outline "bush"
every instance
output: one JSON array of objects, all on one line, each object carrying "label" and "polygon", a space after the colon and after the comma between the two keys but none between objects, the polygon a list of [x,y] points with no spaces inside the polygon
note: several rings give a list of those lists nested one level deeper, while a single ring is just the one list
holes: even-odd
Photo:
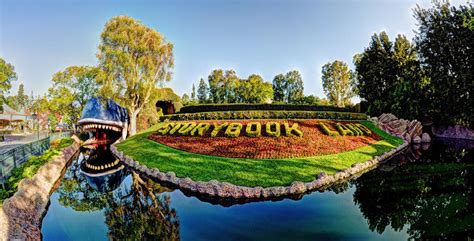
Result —
[{"label": "bush", "polygon": [[225,135],[228,137],[238,137],[240,134],[241,130],[243,126],[241,123],[230,123],[225,132]]},{"label": "bush", "polygon": [[228,123],[223,123],[221,124],[213,124],[214,127],[212,132],[211,133],[211,137],[216,137],[220,131],[221,130],[224,128],[226,128],[228,125]]},{"label": "bush", "polygon": [[331,130],[323,123],[318,123],[317,125],[319,126],[324,134],[331,136],[339,136],[339,133],[336,131]]},{"label": "bush", "polygon": [[161,117],[161,121],[170,120],[176,121],[179,120],[214,120],[237,119],[320,119],[343,120],[366,120],[367,118],[366,114],[361,113],[345,112],[314,111],[235,111],[233,112],[213,112],[191,113],[167,115]]},{"label": "bush", "polygon": [[290,111],[325,111],[348,112],[352,111],[348,108],[344,108],[333,106],[318,105],[296,104],[202,104],[200,105],[191,105],[181,108],[179,113],[193,113],[210,112],[247,111],[257,110]]},{"label": "bush", "polygon": [[[280,124],[276,122],[269,122],[267,123],[266,124],[266,134],[271,137],[280,137],[281,133],[280,128]],[[272,130],[272,128],[273,126],[275,130]]]},{"label": "bush", "polygon": [[[261,124],[258,122],[249,122],[246,126],[246,132],[247,136],[252,137],[260,137],[261,135]],[[255,125],[255,130],[253,130],[253,128]]]},{"label": "bush", "polygon": [[25,178],[30,178],[34,176],[37,172],[41,166],[50,161],[55,156],[59,154],[62,149],[70,145],[75,141],[71,138],[65,138],[51,142],[51,147],[40,156],[33,156],[26,162],[19,166],[13,170],[10,176],[5,183],[5,190],[0,190],[0,200],[3,200],[14,194],[17,190],[17,187],[20,181]]},{"label": "bush", "polygon": [[342,136],[347,136],[345,135],[353,136],[354,134],[351,130],[342,124],[338,123],[334,126],[336,126],[336,128]]}]

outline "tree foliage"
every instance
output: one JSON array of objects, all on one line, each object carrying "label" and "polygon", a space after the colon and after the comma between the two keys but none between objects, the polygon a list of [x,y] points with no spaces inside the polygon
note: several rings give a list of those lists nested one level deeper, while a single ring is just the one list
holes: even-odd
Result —
[{"label": "tree foliage", "polygon": [[322,77],[323,89],[327,97],[331,103],[339,107],[343,107],[350,104],[350,100],[354,95],[353,87],[354,85],[354,76],[348,65],[341,61],[337,60],[333,62],[325,64],[322,68]]},{"label": "tree foliage", "polygon": [[103,74],[99,68],[88,66],[70,66],[64,70],[54,74],[52,79],[53,85],[48,91],[48,94],[50,99],[50,103],[49,107],[52,112],[59,113],[65,118],[70,125],[75,124],[79,119],[83,109],[88,100],[97,94],[99,87],[98,83],[103,76]]},{"label": "tree foliage", "polygon": [[473,96],[474,80],[474,6],[471,2],[458,7],[450,6],[449,2],[443,2],[435,1],[433,7],[428,9],[424,9],[418,6],[415,10],[414,14],[419,26],[415,40],[422,65],[430,78],[429,95],[429,110],[435,121],[447,124],[463,124],[474,128],[474,101]]},{"label": "tree foliage", "polygon": [[206,103],[208,99],[208,87],[206,83],[203,78],[201,78],[199,84],[197,94],[197,96],[199,103]]},{"label": "tree foliage", "polygon": [[300,73],[296,70],[292,70],[285,74],[287,75],[279,74],[273,78],[273,102],[297,103],[300,99],[304,97],[303,91],[304,89],[303,81]]},{"label": "tree foliage", "polygon": [[5,93],[9,91],[11,88],[11,82],[17,79],[17,75],[14,69],[14,66],[9,63],[8,63],[2,58],[0,58],[0,99],[3,100]]},{"label": "tree foliage", "polygon": [[389,37],[384,31],[379,34],[374,34],[368,47],[360,54],[354,55],[354,62],[356,69],[356,85],[359,96],[369,102],[369,114],[374,115],[378,115],[382,113],[389,112],[403,118],[413,119],[420,117],[423,104],[426,103],[425,97],[426,97],[425,89],[428,80],[424,76],[419,63],[414,45],[404,35],[398,35],[394,43],[390,41]]},{"label": "tree foliage", "polygon": [[[254,74],[250,75],[247,79],[240,79],[234,70],[227,70],[217,69],[212,71],[208,78],[209,86],[209,98],[211,103],[262,103],[269,102],[272,97],[272,84],[265,82],[261,76]],[[201,97],[202,97],[206,86],[203,80],[200,84]]]},{"label": "tree foliage", "polygon": [[172,69],[174,65],[173,50],[173,45],[164,38],[164,36],[155,30],[130,17],[124,16],[119,16],[113,18],[107,22],[101,36],[101,41],[98,54],[99,64],[102,70],[106,73],[106,77],[102,82],[103,86],[101,90],[101,94],[106,97],[110,97],[116,100],[122,105],[128,109],[130,117],[130,135],[136,134],[136,121],[138,115],[149,101],[153,90],[157,85],[171,80]]}]

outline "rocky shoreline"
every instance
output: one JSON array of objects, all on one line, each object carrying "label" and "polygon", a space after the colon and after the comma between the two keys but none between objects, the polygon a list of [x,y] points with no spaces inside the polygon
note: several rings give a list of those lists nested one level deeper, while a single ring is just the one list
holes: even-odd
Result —
[{"label": "rocky shoreline", "polygon": [[74,144],[62,150],[61,154],[56,156],[50,161],[41,167],[35,175],[30,179],[24,179],[19,183],[17,192],[11,197],[5,200],[0,211],[0,240],[41,240],[41,221],[46,210],[50,196],[58,180],[60,180],[69,160],[76,154],[80,146],[76,141]]},{"label": "rocky shoreline", "polygon": [[348,179],[359,173],[367,170],[387,160],[392,156],[410,144],[406,141],[394,149],[363,163],[354,164],[352,167],[338,172],[333,175],[328,175],[322,171],[314,181],[305,183],[298,181],[293,182],[290,186],[285,186],[269,187],[265,188],[261,187],[250,187],[238,186],[230,183],[213,180],[207,182],[199,181],[194,181],[189,178],[178,178],[174,172],[162,173],[158,168],[147,168],[118,150],[113,144],[111,150],[113,154],[127,165],[139,173],[148,176],[157,180],[177,187],[184,191],[201,195],[213,197],[239,199],[269,199],[279,197],[296,195],[320,189],[339,181]]}]

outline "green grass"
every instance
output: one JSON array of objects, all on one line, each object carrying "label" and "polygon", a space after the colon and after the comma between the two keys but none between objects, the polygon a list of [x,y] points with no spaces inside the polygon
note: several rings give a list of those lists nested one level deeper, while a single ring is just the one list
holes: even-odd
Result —
[{"label": "green grass", "polygon": [[349,168],[353,164],[368,161],[374,156],[379,155],[390,150],[403,143],[401,139],[392,136],[375,127],[371,122],[363,121],[362,123],[385,139],[373,144],[351,151],[336,154],[312,157],[280,159],[258,159],[230,158],[202,155],[178,150],[147,139],[149,135],[163,124],[163,122],[118,144],[117,148],[135,160],[151,168],[157,168],[162,172],[175,172],[178,177],[188,177],[196,181],[209,181],[213,179],[238,185],[251,187],[260,186],[264,187],[289,185],[294,181],[311,182],[321,171],[331,175],[338,171]]},{"label": "green grass", "polygon": [[46,150],[42,155],[38,156],[32,156],[29,160],[18,167],[12,171],[11,176],[6,180],[5,185],[5,189],[0,189],[0,204],[5,199],[13,195],[17,191],[17,187],[20,181],[25,178],[30,178],[34,176],[37,172],[39,168],[49,161],[55,156],[59,154],[63,148],[71,145],[74,141],[70,138],[65,138],[58,140],[57,145],[52,145],[50,149]]}]

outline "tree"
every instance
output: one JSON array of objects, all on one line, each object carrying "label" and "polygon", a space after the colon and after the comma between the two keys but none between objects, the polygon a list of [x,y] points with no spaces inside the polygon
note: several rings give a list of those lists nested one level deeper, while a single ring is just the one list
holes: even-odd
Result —
[{"label": "tree", "polygon": [[285,91],[286,87],[285,84],[286,82],[285,77],[283,74],[279,74],[273,78],[273,101],[276,102],[284,102],[285,100]]},{"label": "tree", "polygon": [[462,124],[470,127],[474,127],[474,100],[473,96],[474,82],[474,70],[473,66],[474,60],[474,6],[472,2],[458,7],[450,6],[449,2],[434,1],[434,7],[427,9],[423,9],[419,6],[413,11],[419,27],[415,39],[422,66],[430,78],[429,93],[430,99],[426,102],[430,103],[429,110],[435,122],[442,124]]},{"label": "tree", "polygon": [[379,34],[373,34],[369,47],[365,48],[363,53],[358,55],[354,56],[354,61],[357,77],[357,87],[359,96],[370,103],[369,110],[369,114],[378,115],[384,112],[390,112],[390,103],[387,102],[387,97],[393,93],[396,80],[396,63],[394,62],[392,48],[393,44],[389,40],[388,36],[384,31]]},{"label": "tree", "polygon": [[241,91],[238,91],[238,95],[237,99],[238,99],[243,103],[265,103],[270,101],[272,97],[273,93],[272,84],[265,82],[260,75],[252,74],[247,79],[238,81],[239,86]]},{"label": "tree", "polygon": [[288,72],[285,77],[286,81],[285,87],[286,91],[286,102],[289,103],[294,103],[300,98],[304,96],[303,91],[304,90],[303,81],[301,75],[298,70],[295,70]]},{"label": "tree", "polygon": [[184,105],[189,105],[191,101],[189,95],[185,93],[181,98],[183,106]]},{"label": "tree", "polygon": [[201,78],[199,84],[198,89],[197,96],[199,103],[205,103],[207,101],[208,97],[208,87],[206,83],[203,78]]},{"label": "tree", "polygon": [[103,86],[101,90],[101,94],[106,97],[111,97],[128,109],[130,117],[130,134],[133,135],[137,132],[136,124],[138,115],[143,109],[150,99],[151,92],[157,85],[171,80],[172,70],[174,64],[173,55],[173,45],[164,38],[164,36],[155,30],[130,17],[124,16],[117,16],[108,21],[101,35],[101,42],[99,46],[98,58],[100,66],[107,76],[103,81]]},{"label": "tree", "polygon": [[348,65],[341,61],[337,60],[326,64],[322,67],[322,77],[323,89],[327,97],[332,104],[339,107],[343,107],[350,103],[350,99],[354,96],[353,86],[354,82],[353,74]]},{"label": "tree", "polygon": [[79,119],[83,109],[88,100],[97,95],[99,88],[98,82],[103,78],[103,74],[99,68],[88,66],[70,66],[64,70],[54,74],[52,79],[53,85],[48,91],[51,102],[50,108],[53,112],[57,112],[64,116],[69,120],[71,125],[75,124]]},{"label": "tree", "polygon": [[289,71],[286,75],[279,74],[273,78],[273,102],[297,103],[299,99],[304,98],[303,89],[304,91],[303,81],[301,75],[298,70]]},{"label": "tree", "polygon": [[212,71],[210,75],[208,76],[210,100],[214,103],[233,103],[237,102],[236,90],[238,83],[239,79],[236,74],[235,70],[228,70],[224,71],[221,69],[217,69]]},{"label": "tree", "polygon": [[194,83],[192,86],[191,99],[192,102],[196,101],[196,91]]},{"label": "tree", "polygon": [[209,88],[209,99],[210,99],[212,103],[222,103],[222,97],[219,90],[221,87],[223,82],[224,76],[223,70],[221,69],[217,69],[212,71],[210,75],[208,76]]},{"label": "tree", "polygon": [[17,79],[17,75],[14,69],[14,66],[8,63],[2,58],[0,58],[0,101],[3,101],[5,93],[6,92],[8,92],[11,88],[11,82]]},{"label": "tree", "polygon": [[299,99],[294,103],[299,104],[316,105],[320,105],[321,103],[321,99],[313,95],[307,95],[309,96],[305,96]]},{"label": "tree", "polygon": [[24,109],[26,106],[27,105],[28,97],[29,96],[25,95],[24,89],[24,85],[22,84],[20,84],[18,90],[17,97],[16,95],[16,100],[20,109]]}]

